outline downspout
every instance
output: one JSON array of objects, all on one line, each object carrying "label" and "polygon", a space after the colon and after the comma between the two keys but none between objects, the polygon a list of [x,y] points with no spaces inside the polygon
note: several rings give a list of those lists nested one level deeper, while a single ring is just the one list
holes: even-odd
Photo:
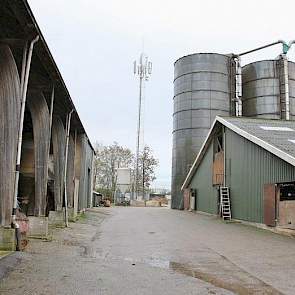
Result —
[{"label": "downspout", "polygon": [[20,92],[21,98],[22,96],[24,84],[25,73],[26,67],[27,54],[28,48],[28,42],[26,41],[23,49],[22,66],[21,77]]},{"label": "downspout", "polygon": [[50,112],[49,130],[50,131],[49,134],[49,149],[50,151],[50,146],[52,130],[52,126],[53,110],[54,104],[55,92],[55,88],[53,85],[52,90],[51,97]]},{"label": "downspout", "polygon": [[226,184],[226,141],[225,128],[226,127],[222,126],[223,140],[223,154],[224,152],[223,161],[224,168],[223,175],[223,185],[225,188]]},{"label": "downspout", "polygon": [[74,109],[72,109],[68,115],[67,118],[67,122],[66,139],[65,156],[64,175],[64,182],[65,206],[65,226],[68,227],[68,209],[67,190],[67,170],[68,154],[69,138],[70,134],[71,116],[74,111]]},{"label": "downspout", "polygon": [[[283,65],[283,74],[284,88],[284,92],[285,100],[284,98],[285,111],[280,113],[282,113],[282,119],[289,120],[290,120],[290,106],[289,87],[289,83],[288,64],[288,60],[285,53],[280,56],[282,57]],[[281,111],[282,109],[282,100],[281,102]]]},{"label": "downspout", "polygon": [[239,56],[235,56],[237,57],[234,57],[235,67],[235,115],[238,117],[242,116],[242,101],[241,96],[242,98],[242,76],[241,61]]},{"label": "downspout", "polygon": [[[19,226],[16,222],[16,212],[17,204],[18,188],[20,168],[21,159],[22,139],[23,126],[25,109],[28,84],[30,69],[32,56],[34,45],[39,39],[38,34],[31,42],[27,57],[26,54],[26,44],[24,51],[22,64],[23,68],[22,67],[21,86],[21,106],[19,126],[18,135],[17,158],[16,164],[15,179],[14,195],[12,215],[12,227],[16,229],[17,245],[17,250],[19,250],[19,238],[18,240],[19,232]],[[25,70],[24,68],[25,65]]]},{"label": "downspout", "polygon": [[285,104],[285,118],[283,119],[290,120],[290,104],[289,87],[288,66],[287,53],[291,47],[295,42],[295,40],[291,40],[288,44],[284,44],[283,47],[283,54],[281,55],[283,60],[283,72],[284,80]]}]

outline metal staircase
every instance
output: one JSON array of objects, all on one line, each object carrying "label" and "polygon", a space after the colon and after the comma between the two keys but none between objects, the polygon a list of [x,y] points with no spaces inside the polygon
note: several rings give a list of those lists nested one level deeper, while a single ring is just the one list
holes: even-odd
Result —
[{"label": "metal staircase", "polygon": [[221,216],[222,216],[224,220],[231,220],[231,209],[229,193],[229,188],[227,187],[220,187],[220,208]]}]

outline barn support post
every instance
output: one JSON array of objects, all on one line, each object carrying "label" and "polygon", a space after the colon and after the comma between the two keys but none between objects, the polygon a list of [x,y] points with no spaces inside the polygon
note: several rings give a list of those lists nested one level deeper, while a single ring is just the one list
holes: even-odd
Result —
[{"label": "barn support post", "polygon": [[95,168],[95,152],[93,152],[92,159],[91,177],[91,184],[90,193],[91,191],[90,198],[90,208],[93,207],[93,192],[95,188],[95,176],[94,172]]},{"label": "barn support post", "polygon": [[66,140],[65,153],[65,157],[64,176],[64,188],[65,212],[65,226],[68,227],[68,207],[67,188],[67,164],[68,158],[69,140],[70,132],[71,120],[71,116],[74,110],[72,109],[68,115],[67,118]]},{"label": "barn support post", "polygon": [[[22,78],[23,76],[23,85],[21,85],[21,108],[19,125],[18,136],[17,154],[16,169],[15,180],[14,195],[12,215],[12,227],[19,231],[19,226],[16,222],[16,212],[17,204],[18,188],[20,168],[21,159],[22,139],[23,125],[25,110],[26,98],[29,78],[30,68],[34,45],[39,39],[39,35],[37,35],[31,42],[29,50],[26,57],[25,49],[23,56],[23,65],[26,65],[24,70],[22,69],[23,73]],[[19,236],[17,233],[15,237]],[[19,244],[19,241],[16,242]]]},{"label": "barn support post", "polygon": [[[50,154],[51,139],[52,131],[52,126],[53,110],[54,104],[55,92],[55,88],[53,84],[52,89],[51,95],[50,108],[49,126],[48,150],[47,159],[47,160],[49,164]],[[47,168],[47,174],[46,181],[48,184],[48,170]],[[46,192],[47,194],[47,190],[46,188]]]},{"label": "barn support post", "polygon": [[77,129],[75,129],[73,143],[74,152],[73,157],[73,196],[72,195],[73,199],[72,208],[69,208],[68,212],[69,220],[71,221],[75,221],[77,216],[77,205],[78,201],[76,198],[76,192],[75,194],[76,188],[76,181],[77,183],[76,176],[76,163],[77,145]]},{"label": "barn support post", "polygon": [[77,216],[79,204],[79,187],[80,171],[78,174],[77,169],[79,166],[80,168],[80,161],[79,157],[80,153],[80,149],[78,146],[78,138],[77,129],[75,129],[74,140],[74,168],[73,166],[74,174],[73,178],[74,184],[73,204],[73,207],[70,213],[70,218],[71,220],[75,220]]},{"label": "barn support post", "polygon": [[16,246],[15,241],[15,229],[11,228],[13,203],[14,197],[15,171],[15,167],[17,151],[17,144],[18,136],[17,132],[19,124],[20,102],[20,83],[19,74],[14,56],[9,46],[4,42],[0,44],[0,92],[0,124],[6,128],[0,128],[0,136],[1,140],[0,149],[0,159],[1,163],[0,170],[0,250],[15,250]]}]

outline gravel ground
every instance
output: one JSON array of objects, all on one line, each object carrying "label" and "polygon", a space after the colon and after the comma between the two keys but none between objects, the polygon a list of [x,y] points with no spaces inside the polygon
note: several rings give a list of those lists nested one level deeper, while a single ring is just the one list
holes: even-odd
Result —
[{"label": "gravel ground", "polygon": [[216,218],[192,213],[161,208],[132,208],[118,207],[116,208],[101,208],[88,211],[86,217],[75,223],[71,223],[69,229],[54,229],[52,241],[31,240],[26,251],[19,254],[17,260],[21,260],[15,267],[0,283],[0,294],[7,294],[122,294],[266,294],[295,294],[295,239],[236,223],[225,223]]}]

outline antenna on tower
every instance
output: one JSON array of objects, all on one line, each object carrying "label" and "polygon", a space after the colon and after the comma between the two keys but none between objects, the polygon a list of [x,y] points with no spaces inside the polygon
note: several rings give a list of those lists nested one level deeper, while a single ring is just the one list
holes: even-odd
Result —
[{"label": "antenna on tower", "polygon": [[[152,62],[148,60],[148,56],[142,52],[140,56],[139,61],[134,61],[134,68],[133,70],[135,75],[139,77],[139,93],[138,116],[137,128],[136,145],[136,162],[135,181],[135,185],[134,189],[135,195],[135,199],[139,199],[139,184],[138,186],[139,178],[139,160],[140,148],[141,144],[140,140],[142,137],[142,149],[144,149],[144,140],[143,136],[144,132],[143,119],[144,116],[143,111],[144,96],[145,82],[148,81],[152,73]],[[142,167],[142,196],[144,199],[144,167]]]}]

